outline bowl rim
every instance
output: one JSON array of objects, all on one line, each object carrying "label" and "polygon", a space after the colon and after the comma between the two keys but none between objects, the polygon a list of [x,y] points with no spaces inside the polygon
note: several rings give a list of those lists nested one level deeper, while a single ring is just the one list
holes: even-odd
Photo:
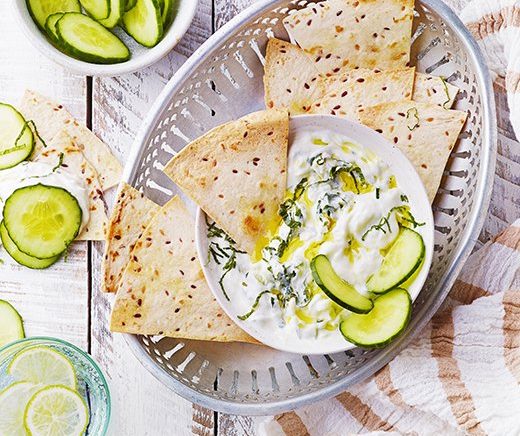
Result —
[{"label": "bowl rim", "polygon": [[[425,257],[417,275],[407,289],[413,303],[420,293],[428,276],[433,257],[434,245],[434,226],[433,211],[424,186],[415,168],[402,151],[377,132],[361,124],[348,119],[325,114],[303,114],[289,117],[289,134],[288,155],[293,143],[294,135],[298,132],[303,132],[320,128],[346,138],[351,141],[363,150],[368,150],[376,155],[380,163],[386,164],[397,180],[400,187],[410,199],[410,204],[416,216],[420,216],[419,221],[425,222],[420,231],[425,245]],[[262,344],[284,352],[311,355],[318,355],[339,353],[359,347],[340,337],[330,340],[301,340],[301,342],[279,340],[280,335],[266,329],[255,328],[251,323],[237,319],[236,305],[224,298],[214,271],[218,269],[213,264],[208,262],[208,242],[204,211],[198,206],[196,215],[195,234],[195,242],[198,258],[210,290],[220,306],[231,320],[239,327]],[[411,179],[411,183],[403,183]]]},{"label": "bowl rim", "polygon": [[105,376],[98,363],[86,352],[75,345],[65,340],[57,338],[45,336],[30,336],[9,343],[1,347],[0,348],[0,356],[12,347],[26,343],[35,342],[42,342],[59,344],[71,349],[79,354],[86,359],[88,363],[92,366],[102,382],[102,387],[105,391],[107,396],[106,409],[107,415],[102,431],[103,436],[107,434],[111,420],[111,414],[112,404],[111,393]]},{"label": "bowl rim", "polygon": [[[347,378],[338,380],[315,391],[306,392],[294,398],[289,398],[260,403],[247,403],[208,395],[200,392],[163,368],[153,359],[144,345],[140,335],[124,334],[125,340],[133,353],[144,367],[159,381],[184,398],[201,406],[225,413],[237,415],[264,415],[281,413],[325,399],[333,397],[356,383],[361,382],[382,368],[410,344],[417,335],[426,325],[441,305],[455,281],[465,261],[469,257],[484,223],[485,217],[491,198],[491,189],[493,182],[497,147],[496,118],[491,77],[483,55],[476,41],[455,12],[441,0],[419,0],[419,3],[434,11],[452,24],[453,33],[461,40],[471,61],[475,64],[478,71],[477,82],[482,88],[483,125],[480,175],[476,190],[479,194],[474,197],[474,207],[468,220],[467,226],[448,269],[442,281],[438,286],[439,290],[434,299],[428,299],[430,306],[426,312],[421,311],[420,318],[414,323],[417,327],[416,332],[399,337],[389,348],[378,353],[365,365]],[[207,58],[208,54],[217,49],[227,37],[262,12],[281,3],[281,0],[259,0],[223,26],[195,51],[193,55],[180,67],[156,99],[144,120],[136,136],[125,167],[122,180],[132,185],[137,172],[137,165],[151,136],[152,128],[158,123],[166,105],[177,92],[182,89],[186,76],[190,76]]]},{"label": "bowl rim", "polygon": [[89,76],[115,76],[134,72],[154,64],[165,56],[178,44],[189,28],[194,18],[200,0],[179,0],[179,9],[175,18],[161,40],[156,46],[147,49],[143,55],[121,63],[111,64],[95,64],[76,59],[62,52],[55,47],[32,19],[26,5],[26,0],[12,0],[12,7],[16,18],[21,27],[24,34],[29,41],[42,55],[65,68],[77,73]]}]

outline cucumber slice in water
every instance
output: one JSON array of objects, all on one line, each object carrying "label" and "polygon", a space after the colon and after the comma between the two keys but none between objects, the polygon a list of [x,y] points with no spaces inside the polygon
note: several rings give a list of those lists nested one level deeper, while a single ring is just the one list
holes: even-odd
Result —
[{"label": "cucumber slice in water", "polygon": [[23,325],[23,321],[20,315],[12,305],[6,301],[0,299],[0,348],[11,342],[24,338],[25,334]]},{"label": "cucumber slice in water", "polygon": [[370,313],[366,314],[351,314],[340,323],[340,331],[347,341],[359,346],[366,348],[379,348],[388,344],[403,332],[407,325],[411,317],[412,305],[410,297],[407,291],[401,288],[396,288],[378,297],[374,303],[374,307]]},{"label": "cucumber slice in water", "polygon": [[69,12],[81,12],[80,4],[78,0],[26,0],[29,12],[35,22],[40,28],[41,30],[46,31],[45,27],[47,19],[50,15],[60,12],[64,13]]},{"label": "cucumber slice in water", "polygon": [[84,15],[76,13],[66,13],[57,23],[57,30],[61,46],[65,52],[81,60],[94,63],[105,64],[109,64],[123,62],[130,58],[130,52],[126,46],[119,38],[93,19]]},{"label": "cucumber slice in water", "polygon": [[163,35],[163,27],[160,4],[158,0],[137,0],[136,6],[124,14],[123,19],[123,25],[126,32],[136,40],[140,44],[147,47],[153,47],[160,41]]},{"label": "cucumber slice in water", "polygon": [[49,267],[59,260],[60,255],[52,257],[48,259],[39,259],[28,255],[20,251],[16,245],[11,239],[3,222],[0,225],[0,239],[5,249],[10,256],[18,263],[29,268],[34,269],[44,269]]},{"label": "cucumber slice in water", "polygon": [[110,13],[108,17],[104,19],[99,20],[99,23],[105,27],[110,29],[116,26],[121,20],[124,13],[125,7],[125,0],[110,0]]},{"label": "cucumber slice in water", "polygon": [[373,307],[372,301],[368,298],[358,293],[356,289],[337,275],[332,266],[328,258],[324,255],[317,255],[311,262],[311,269],[314,280],[319,287],[324,291],[327,296],[339,305],[355,313],[367,313],[371,311]]},{"label": "cucumber slice in water", "polygon": [[82,6],[87,13],[89,15],[96,20],[106,19],[110,14],[110,0],[79,0]]},{"label": "cucumber slice in water", "polygon": [[33,135],[31,130],[23,116],[11,105],[0,103],[0,170],[12,167],[28,158],[32,152],[34,143]]},{"label": "cucumber slice in water", "polygon": [[6,201],[3,212],[5,227],[11,239],[22,252],[38,259],[48,259],[62,253],[75,238],[79,231],[82,221],[82,211],[76,198],[63,188],[38,184],[17,189]]},{"label": "cucumber slice in water", "polygon": [[424,242],[420,234],[408,228],[402,228],[399,235],[385,257],[379,270],[368,279],[367,286],[369,291],[378,294],[383,293],[404,283],[420,267],[425,255],[425,247]]},{"label": "cucumber slice in water", "polygon": [[65,14],[61,13],[57,13],[49,16],[46,21],[45,27],[47,34],[52,41],[57,44],[59,44],[59,37],[57,33],[56,25],[58,20]]}]

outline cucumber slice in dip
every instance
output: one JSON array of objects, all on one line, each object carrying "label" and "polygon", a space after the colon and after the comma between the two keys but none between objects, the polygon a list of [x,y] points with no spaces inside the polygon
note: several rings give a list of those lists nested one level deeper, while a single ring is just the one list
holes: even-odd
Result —
[{"label": "cucumber slice in dip", "polygon": [[46,21],[45,27],[47,34],[52,41],[56,44],[58,45],[59,43],[59,37],[57,32],[56,25],[58,21],[64,14],[62,13],[57,13],[49,16]]},{"label": "cucumber slice in dip", "polygon": [[25,335],[22,318],[13,306],[9,303],[3,300],[0,300],[0,348],[7,344],[16,340],[23,339]]},{"label": "cucumber slice in dip", "polygon": [[174,14],[174,4],[177,0],[162,0],[163,4],[161,10],[161,14],[163,25],[163,29],[165,30],[169,27],[173,20]]},{"label": "cucumber slice in dip", "polygon": [[4,224],[10,238],[18,248],[22,252],[38,259],[48,259],[62,253],[75,238],[79,232],[82,221],[82,210],[76,198],[63,188],[38,184],[17,189],[6,201],[3,212]]},{"label": "cucumber slice in dip", "polygon": [[111,9],[110,0],[79,0],[81,5],[88,14],[89,15],[96,20],[106,19],[109,15]]},{"label": "cucumber slice in dip", "polygon": [[30,14],[35,22],[40,28],[41,30],[45,31],[45,27],[47,19],[50,15],[60,12],[64,13],[69,12],[81,12],[80,4],[78,0],[26,0],[27,5]]},{"label": "cucumber slice in dip", "polygon": [[0,103],[0,170],[9,168],[14,166],[28,158],[32,152],[33,148],[34,140],[32,132],[22,115],[11,105]]},{"label": "cucumber slice in dip", "polygon": [[367,314],[351,314],[340,323],[340,330],[347,341],[364,348],[379,348],[388,344],[403,332],[407,325],[410,319],[412,305],[410,297],[407,291],[401,288],[396,288],[380,296],[375,300],[373,310]]},{"label": "cucumber slice in dip", "polygon": [[140,44],[147,47],[153,47],[160,41],[163,35],[163,24],[161,14],[161,8],[158,0],[137,0],[136,5],[123,15],[123,23],[125,31]]},{"label": "cucumber slice in dip", "polygon": [[112,28],[116,26],[121,20],[125,10],[125,0],[110,0],[110,13],[108,17],[104,19],[99,20],[100,24],[107,28]]},{"label": "cucumber slice in dip", "polygon": [[373,304],[371,300],[357,292],[355,288],[337,275],[332,266],[328,258],[324,255],[319,255],[314,257],[310,264],[313,277],[317,285],[324,291],[326,295],[339,305],[355,313],[362,314],[370,312],[373,308]]},{"label": "cucumber slice in dip", "polygon": [[9,236],[6,228],[3,222],[0,225],[0,239],[5,249],[10,256],[18,263],[29,268],[34,269],[44,269],[49,267],[60,259],[60,255],[52,257],[48,259],[39,259],[28,255],[20,251],[16,245]]},{"label": "cucumber slice in dip", "polygon": [[130,58],[130,51],[126,46],[119,38],[93,19],[82,14],[74,13],[67,13],[58,21],[56,27],[62,49],[67,53],[83,61],[102,64],[109,64],[123,62]]},{"label": "cucumber slice in dip", "polygon": [[369,291],[378,294],[386,292],[391,289],[396,287],[403,283],[414,274],[421,264],[425,255],[425,249],[424,242],[420,234],[408,228],[402,228],[397,238],[386,255],[379,270],[368,279],[367,286]]}]

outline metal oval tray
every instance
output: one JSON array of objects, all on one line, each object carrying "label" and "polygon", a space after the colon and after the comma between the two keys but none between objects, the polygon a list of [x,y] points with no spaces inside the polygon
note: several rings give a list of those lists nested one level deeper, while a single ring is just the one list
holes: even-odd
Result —
[{"label": "metal oval tray", "polygon": [[[284,353],[260,346],[244,344],[223,344],[181,340],[172,338],[127,335],[128,344],[142,364],[159,380],[186,399],[212,409],[233,414],[263,415],[281,413],[336,394],[372,375],[400,352],[427,323],[442,303],[479,235],[489,203],[496,155],[496,121],[491,82],[481,54],[475,42],[455,14],[440,0],[417,0],[415,10],[411,63],[420,71],[442,76],[461,89],[454,107],[468,112],[468,121],[452,153],[434,203],[435,233],[435,253],[428,280],[414,304],[412,321],[402,336],[386,348],[372,351],[357,349],[331,355],[311,356]],[[125,171],[125,180],[161,205],[179,191],[161,170],[172,156],[189,142],[217,125],[263,108],[263,54],[267,38],[273,35],[289,40],[281,22],[291,9],[304,7],[308,1],[263,0],[241,13],[205,42],[175,74],[159,97],[141,128]]]}]

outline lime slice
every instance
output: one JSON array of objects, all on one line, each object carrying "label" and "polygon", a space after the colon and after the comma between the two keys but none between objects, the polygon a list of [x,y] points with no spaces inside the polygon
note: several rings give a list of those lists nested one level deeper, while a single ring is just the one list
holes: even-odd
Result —
[{"label": "lime slice", "polygon": [[52,348],[45,346],[38,346],[36,347],[28,348],[16,354],[12,361],[7,368],[7,373],[14,377],[17,381],[28,381],[34,383],[39,383],[49,385],[64,385],[76,390],[76,377],[73,365],[64,355]]},{"label": "lime slice", "polygon": [[30,400],[25,411],[24,421],[27,432],[32,436],[79,436],[84,434],[87,427],[89,416],[87,407],[82,397],[75,391],[65,386],[55,385],[48,386],[36,392]]},{"label": "lime slice", "polygon": [[27,405],[32,396],[42,387],[29,382],[18,382],[9,386],[0,393],[0,436],[26,436],[26,431],[24,425],[24,414]]}]

